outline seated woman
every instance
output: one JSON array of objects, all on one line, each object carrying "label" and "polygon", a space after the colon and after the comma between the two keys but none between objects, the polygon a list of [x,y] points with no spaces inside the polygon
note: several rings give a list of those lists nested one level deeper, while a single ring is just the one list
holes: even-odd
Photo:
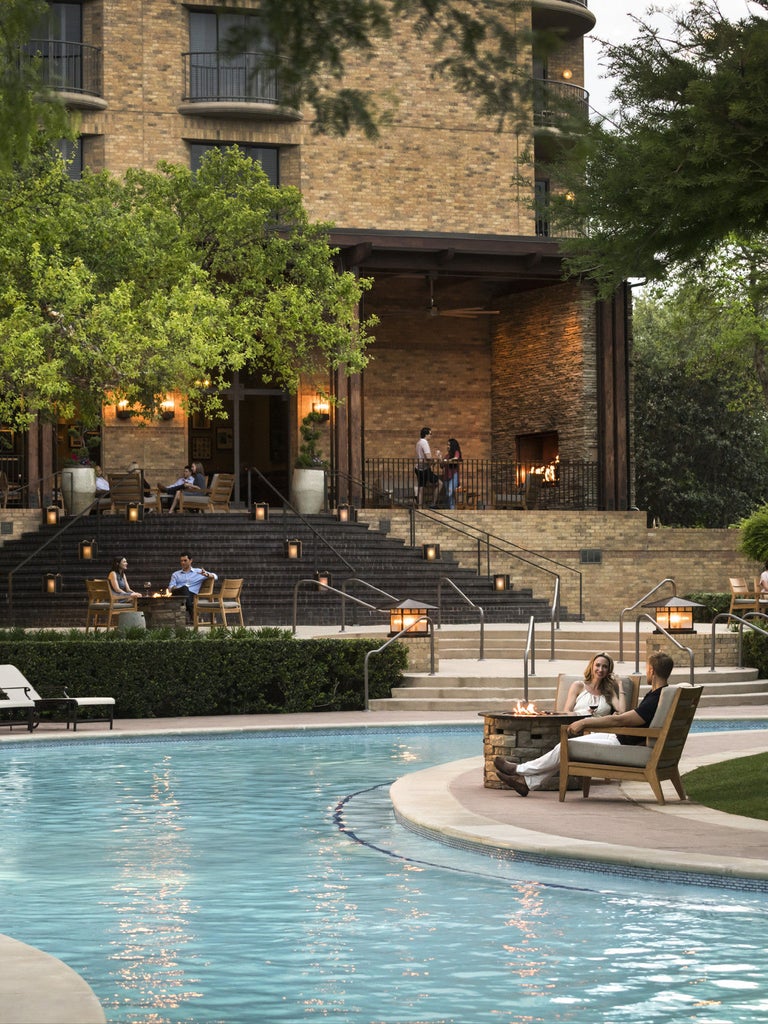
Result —
[{"label": "seated woman", "polygon": [[599,716],[613,714],[621,714],[626,710],[623,691],[614,673],[614,663],[612,658],[602,651],[593,657],[585,668],[583,681],[577,680],[569,688],[564,710],[568,713]]},{"label": "seated woman", "polygon": [[111,592],[115,595],[127,598],[141,596],[138,592],[134,592],[130,587],[125,572],[127,565],[127,561],[125,557],[113,559],[111,570],[108,575],[108,580]]},{"label": "seated woman", "polygon": [[192,462],[192,469],[193,475],[191,480],[185,482],[182,487],[178,488],[174,495],[173,501],[169,510],[169,513],[177,512],[180,501],[181,492],[194,493],[201,493],[206,490],[207,482],[204,470],[203,465],[200,461]]}]

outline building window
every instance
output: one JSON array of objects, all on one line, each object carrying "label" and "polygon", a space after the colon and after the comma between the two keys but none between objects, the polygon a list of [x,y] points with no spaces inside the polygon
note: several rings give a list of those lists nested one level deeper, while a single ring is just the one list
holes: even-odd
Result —
[{"label": "building window", "polygon": [[[270,41],[258,35],[259,21],[256,15],[216,12],[189,11],[189,30],[190,48],[186,86],[187,98],[192,101],[222,101],[253,102],[277,104],[279,100],[276,73],[267,64],[266,56],[274,53]],[[224,54],[225,44],[234,34],[248,30],[252,38],[259,39],[256,49],[230,56]]]},{"label": "building window", "polygon": [[81,138],[75,141],[63,138],[58,141],[57,148],[65,162],[68,176],[73,180],[78,180],[82,177],[83,167],[83,146]]},{"label": "building window", "polygon": [[535,184],[535,205],[536,227],[536,235],[545,237],[549,236],[549,228],[548,215],[550,184],[549,179],[536,179]]},{"label": "building window", "polygon": [[224,150],[236,144],[244,155],[260,163],[271,184],[277,187],[280,183],[279,178],[279,148],[259,146],[240,143],[195,143],[189,143],[190,159],[190,165],[193,171],[198,171],[203,155],[211,149]]},{"label": "building window", "polygon": [[80,3],[50,3],[48,12],[41,20],[32,38],[26,48],[28,54],[42,58],[43,79],[50,87],[66,90],[81,91],[83,83],[82,11]]}]

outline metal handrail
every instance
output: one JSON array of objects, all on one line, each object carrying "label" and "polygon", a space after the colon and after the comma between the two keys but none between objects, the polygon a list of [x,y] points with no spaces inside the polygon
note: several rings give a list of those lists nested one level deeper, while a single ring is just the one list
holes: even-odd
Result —
[{"label": "metal handrail", "polygon": [[347,598],[368,609],[386,614],[385,611],[379,608],[351,595],[346,595],[343,591],[336,588],[329,584],[326,584],[318,580],[305,578],[299,580],[294,584],[293,591],[293,607],[292,632],[295,636],[297,626],[298,608],[297,610],[298,592],[300,586],[307,584],[311,584],[314,589],[322,589],[340,595],[342,599]]},{"label": "metal handrail", "polygon": [[530,675],[535,676],[535,619],[530,615],[526,641],[526,645],[523,657],[524,689],[524,700],[528,703],[528,682],[529,672],[528,667],[529,659],[531,666]]},{"label": "metal handrail", "polygon": [[749,612],[743,618],[730,612],[720,613],[713,617],[712,624],[711,663],[709,671],[715,672],[715,626],[718,621],[739,622],[737,653],[737,667],[742,668],[742,653],[743,625],[748,626],[751,630],[768,636],[768,632],[751,622],[747,618],[759,617],[768,620],[768,615],[762,612]]},{"label": "metal handrail", "polygon": [[441,576],[438,580],[438,630],[442,625],[442,585],[444,582],[451,586],[455,592],[459,594],[464,600],[468,604],[473,608],[478,611],[480,619],[480,638],[479,661],[485,660],[484,655],[484,637],[485,615],[483,608],[477,605],[469,599],[457,585],[448,576]]},{"label": "metal handrail", "polygon": [[672,596],[676,596],[676,585],[674,579],[670,578],[665,578],[653,587],[647,594],[642,597],[631,606],[623,609],[620,615],[619,624],[619,655],[618,662],[623,664],[623,623],[625,613],[633,611],[644,603],[650,597],[656,593],[663,586],[669,583],[672,585]]},{"label": "metal handrail", "polygon": [[356,571],[354,566],[308,521],[304,515],[298,512],[288,499],[286,499],[261,471],[254,466],[248,471],[256,474],[264,484],[266,484],[282,503],[284,507],[288,507],[302,522],[313,535],[317,539],[327,548],[353,573]]},{"label": "metal handrail", "polygon": [[636,618],[635,627],[636,636],[635,651],[635,673],[639,673],[639,640],[640,634],[639,625],[641,619],[645,619],[654,624],[657,630],[673,643],[677,647],[681,650],[687,652],[689,657],[689,674],[691,687],[695,684],[694,665],[694,653],[692,649],[686,646],[681,643],[665,629],[659,625],[653,617],[647,613],[643,613]]},{"label": "metal handrail", "polygon": [[429,616],[421,616],[413,623],[408,627],[401,630],[397,634],[390,638],[380,647],[370,651],[365,655],[364,664],[364,710],[369,711],[369,688],[368,663],[371,656],[382,652],[392,643],[397,640],[402,636],[412,630],[412,626],[422,621],[426,621],[429,625],[430,647],[430,670],[429,675],[435,675],[434,629],[433,622]]},{"label": "metal handrail", "polygon": [[348,583],[358,583],[380,594],[395,603],[399,603],[400,599],[393,595],[358,577],[354,577],[343,581],[341,586],[342,598],[342,606],[341,625],[340,632],[344,632],[346,626],[345,601],[347,594],[346,588]]}]

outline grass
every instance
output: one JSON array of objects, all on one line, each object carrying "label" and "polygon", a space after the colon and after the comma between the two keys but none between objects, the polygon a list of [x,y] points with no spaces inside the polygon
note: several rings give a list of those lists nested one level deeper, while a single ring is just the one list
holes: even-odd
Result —
[{"label": "grass", "polygon": [[768,752],[731,760],[696,769],[684,776],[684,783],[688,796],[699,803],[720,811],[759,819],[768,820]]}]

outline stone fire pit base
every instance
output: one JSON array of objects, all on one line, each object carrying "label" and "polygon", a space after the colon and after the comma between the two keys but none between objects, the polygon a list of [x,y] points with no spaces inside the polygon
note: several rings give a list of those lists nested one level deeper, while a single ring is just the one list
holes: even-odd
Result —
[{"label": "stone fire pit base", "polygon": [[[583,716],[563,713],[543,712],[531,715],[524,715],[511,712],[483,712],[484,721],[484,787],[492,789],[507,789],[495,773],[494,758],[498,756],[508,757],[520,763],[531,760],[550,750],[560,742],[560,727]],[[557,773],[540,788],[547,791],[559,791],[559,775]],[[579,781],[575,779],[569,782],[569,789],[581,788]]]}]

